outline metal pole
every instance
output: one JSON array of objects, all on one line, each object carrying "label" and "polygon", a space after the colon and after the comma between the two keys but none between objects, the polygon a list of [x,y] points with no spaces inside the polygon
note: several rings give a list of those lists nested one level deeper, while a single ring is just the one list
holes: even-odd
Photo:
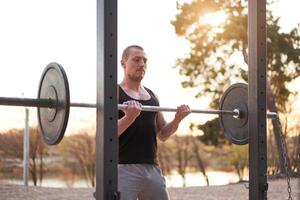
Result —
[{"label": "metal pole", "polygon": [[25,98],[7,97],[0,97],[0,105],[15,106],[35,107],[43,107],[52,108],[56,106],[56,102],[55,100],[47,99],[43,99]]},{"label": "metal pole", "polygon": [[266,0],[249,0],[248,21],[248,28],[249,34],[248,38],[249,50],[249,89],[248,99],[249,139],[249,200],[266,200],[268,187],[267,178],[267,152],[266,115],[266,54],[267,50],[266,45]]},{"label": "metal pole", "polygon": [[[217,110],[199,109],[191,109],[191,113],[208,114],[224,114],[236,116],[239,116],[240,113],[238,109],[230,110]],[[164,112],[176,112],[177,110],[176,108],[166,107],[154,106],[142,105],[141,108],[142,111],[157,112],[161,111]],[[95,108],[96,106],[96,104],[90,103],[70,103],[70,106],[72,107],[76,107]],[[269,118],[275,119],[277,117],[277,113],[275,112],[267,112],[266,116]],[[118,110],[122,110],[126,109],[127,105],[125,104],[118,104]]]},{"label": "metal pole", "polygon": [[23,144],[23,181],[25,186],[28,186],[29,172],[29,162],[30,142],[29,124],[29,112],[28,108],[25,108],[25,124]]},{"label": "metal pole", "polygon": [[73,107],[79,107],[92,108],[96,108],[96,104],[92,103],[70,103],[70,106]]},{"label": "metal pole", "polygon": [[97,79],[97,114],[96,125],[97,129],[96,138],[96,200],[119,200],[119,195],[117,186],[118,184],[118,173],[117,169],[118,161],[118,148],[117,125],[118,116],[117,101],[118,103],[117,94],[117,14],[117,0],[97,0]]},{"label": "metal pole", "polygon": [[[195,109],[191,109],[192,114],[193,113],[212,114],[222,114],[237,115],[239,114],[238,111],[224,110],[217,110]],[[141,108],[142,111],[157,112],[161,111],[168,112],[176,112],[177,110],[177,108],[164,107],[154,106],[142,105]],[[91,108],[95,108],[96,106],[96,104],[88,103],[70,103],[70,106],[73,107],[80,107]],[[119,110],[123,110],[127,108],[127,105],[125,104],[118,104],[118,108]]]},{"label": "metal pole", "polygon": [[[237,115],[239,114],[237,110],[236,111],[226,110],[208,110],[202,109],[204,110],[198,109],[191,109],[191,113],[195,113],[210,114],[222,114]],[[163,107],[156,106],[152,106],[142,105],[141,108],[142,111],[159,112],[159,111],[170,112],[176,112],[177,110],[177,108]],[[126,109],[127,105],[125,104],[118,104],[118,108],[119,110]]]}]

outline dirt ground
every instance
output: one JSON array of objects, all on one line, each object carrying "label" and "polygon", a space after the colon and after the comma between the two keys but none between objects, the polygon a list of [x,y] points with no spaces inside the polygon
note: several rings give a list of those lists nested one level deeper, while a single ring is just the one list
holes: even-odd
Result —
[{"label": "dirt ground", "polygon": [[[16,185],[9,185],[1,183],[0,186],[0,200],[69,200],[93,200],[92,194],[95,190],[92,188],[55,188],[39,187]],[[168,188],[171,200],[248,200],[248,190],[242,182],[238,184],[234,184],[223,186],[196,187],[178,188]],[[269,180],[268,199],[271,200],[288,200],[287,183],[285,179],[281,179],[279,180]],[[300,184],[299,186],[300,179],[291,179],[292,193],[292,200],[300,200]]]}]

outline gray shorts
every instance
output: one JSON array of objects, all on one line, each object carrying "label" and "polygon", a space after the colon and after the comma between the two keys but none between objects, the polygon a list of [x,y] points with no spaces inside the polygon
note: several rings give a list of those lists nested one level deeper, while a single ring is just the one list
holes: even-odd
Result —
[{"label": "gray shorts", "polygon": [[169,196],[166,188],[165,179],[162,175],[159,165],[143,164],[118,164],[118,189],[121,194],[121,200],[169,200]]}]

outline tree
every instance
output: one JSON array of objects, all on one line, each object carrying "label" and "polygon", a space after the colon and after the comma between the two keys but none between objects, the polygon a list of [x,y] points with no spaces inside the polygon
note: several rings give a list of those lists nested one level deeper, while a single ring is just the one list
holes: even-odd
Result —
[{"label": "tree", "polygon": [[158,139],[157,157],[158,157],[159,165],[162,171],[162,173],[166,175],[171,174],[172,170],[173,169],[175,165],[174,160],[174,153],[175,145],[171,142],[170,141],[172,140],[166,141],[168,142],[163,142],[159,140]]},{"label": "tree", "polygon": [[74,167],[79,167],[80,170],[81,168],[81,174],[91,185],[93,187],[95,186],[96,164],[96,152],[95,137],[90,135],[87,133],[80,133],[69,136],[63,140],[61,145],[60,148],[60,153],[61,151],[64,158],[64,161],[66,166],[71,168],[70,170],[72,171]]},{"label": "tree", "polygon": [[233,166],[238,175],[239,179],[239,181],[243,181],[244,171],[245,168],[249,166],[248,163],[248,146],[232,145],[230,147],[230,151],[228,156],[230,164]]},{"label": "tree", "polygon": [[183,182],[183,187],[187,186],[186,185],[186,182],[185,177],[189,163],[193,157],[193,155],[191,152],[190,137],[186,136],[178,136],[176,134],[173,138],[176,145],[175,156],[174,156],[177,162],[176,164],[178,173],[179,173],[182,178]]},{"label": "tree", "polygon": [[198,125],[193,124],[189,127],[192,129],[195,127],[203,131],[204,134],[200,136],[198,136],[199,140],[203,142],[204,144],[208,145],[212,145],[216,146],[225,144],[229,144],[229,142],[224,135],[221,130],[219,120],[220,119],[216,118],[215,119],[207,121],[205,124],[201,125],[202,124]]},{"label": "tree", "polygon": [[[186,78],[182,83],[183,87],[187,87],[198,88],[197,97],[205,96],[210,96],[212,100],[210,106],[214,108],[218,107],[219,101],[224,89],[236,81],[247,81],[248,45],[247,33],[248,21],[247,1],[243,0],[194,0],[194,1],[177,5],[178,13],[174,21],[172,21],[177,35],[183,37],[189,41],[191,48],[189,53],[186,57],[178,59],[176,64],[179,68],[179,73]],[[274,17],[270,11],[267,11],[267,49],[268,87],[268,106],[271,111],[277,111],[285,113],[289,97],[295,93],[286,86],[300,75],[300,39],[297,28],[292,29],[289,33],[282,32],[279,24],[279,17]],[[280,148],[280,132],[278,125],[273,120],[273,124],[278,148]],[[225,19],[218,24],[212,22],[218,18]],[[273,97],[276,96],[276,103]]]},{"label": "tree", "polygon": [[30,128],[30,158],[29,169],[33,182],[33,183],[36,187],[37,183],[38,178],[41,185],[44,175],[45,171],[44,170],[44,163],[43,159],[48,153],[48,147],[45,143],[41,135],[38,127],[32,127],[34,128]]},{"label": "tree", "polygon": [[1,156],[0,158],[3,164],[3,165],[0,166],[2,175],[6,178],[13,178],[20,177],[21,175],[21,169],[23,158],[23,139],[21,131],[22,130],[12,129],[2,133],[0,135],[0,148]]},{"label": "tree", "polygon": [[207,185],[208,186],[209,186],[209,182],[208,175],[207,176],[206,171],[204,163],[200,155],[200,146],[199,148],[200,144],[198,143],[200,143],[195,137],[191,136],[190,135],[190,140],[192,144],[192,149],[195,156],[195,159],[198,167],[202,173],[205,178]]},{"label": "tree", "polygon": [[[247,28],[248,24],[247,19],[247,2],[243,0],[195,0],[190,3],[178,4],[177,8],[180,12],[172,23],[175,28],[176,34],[183,37],[189,41],[191,48],[188,56],[177,60],[177,65],[180,69],[180,74],[186,78],[182,83],[183,87],[204,87],[199,91],[198,96],[203,96],[208,94],[212,96],[211,107],[217,107],[224,88],[237,80],[242,80],[247,81],[247,67],[244,65],[248,63],[248,58],[247,54],[248,46]],[[279,17],[274,17],[270,11],[267,12],[267,43],[268,51],[267,55],[268,65],[268,74],[271,81],[273,94],[277,95],[276,104],[280,111],[284,112],[286,107],[286,103],[291,92],[286,85],[300,75],[300,40],[297,27],[287,33],[280,32]],[[211,24],[208,18],[220,17],[221,15],[225,20],[219,24]],[[238,57],[242,59],[238,62],[234,62]]]},{"label": "tree", "polygon": [[[21,166],[23,159],[23,137],[24,129],[12,129],[7,132],[0,134],[0,151],[3,156],[1,161],[7,164],[5,165],[10,168],[15,170]],[[37,127],[30,127],[30,151],[29,155],[30,159],[29,166],[29,170],[34,185],[36,186],[39,179],[41,185],[43,179],[44,171],[43,163],[44,163],[43,159],[44,155],[46,155],[48,150],[47,146],[44,142]],[[9,172],[14,173],[13,170]]]}]

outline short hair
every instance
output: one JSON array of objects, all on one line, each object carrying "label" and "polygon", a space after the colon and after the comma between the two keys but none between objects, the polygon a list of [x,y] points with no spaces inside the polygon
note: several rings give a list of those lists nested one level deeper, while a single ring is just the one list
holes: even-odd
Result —
[{"label": "short hair", "polygon": [[127,60],[129,56],[130,52],[131,49],[134,48],[139,49],[143,51],[144,50],[141,46],[137,45],[131,45],[127,47],[126,47],[123,52],[122,55],[122,59],[123,59]]}]

